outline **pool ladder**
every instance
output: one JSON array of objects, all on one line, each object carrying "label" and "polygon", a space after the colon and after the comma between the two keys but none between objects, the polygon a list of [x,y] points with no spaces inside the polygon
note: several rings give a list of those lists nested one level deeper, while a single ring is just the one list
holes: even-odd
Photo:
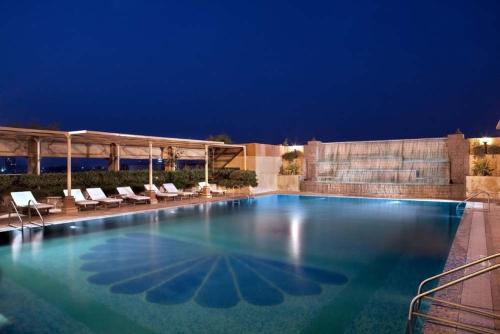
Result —
[{"label": "pool ladder", "polygon": [[[491,329],[476,325],[464,323],[429,314],[422,312],[420,308],[423,300],[426,300],[440,304],[440,306],[445,306],[484,317],[498,322],[500,319],[500,314],[486,311],[478,308],[464,305],[436,298],[430,296],[437,292],[445,289],[473,278],[490,272],[500,268],[500,264],[494,264],[489,261],[500,257],[500,252],[490,256],[484,257],[477,260],[428,278],[424,280],[419,284],[417,294],[410,303],[407,321],[407,327],[406,334],[414,334],[415,321],[418,317],[426,319],[435,324],[444,326],[453,327],[457,329],[464,330],[472,333],[483,334],[500,334],[500,330]],[[484,263],[484,268],[445,283],[429,290],[424,291],[424,287],[427,283],[467,268]]]},{"label": "pool ladder", "polygon": [[[33,225],[37,227],[41,227],[44,228],[45,226],[44,218],[43,217],[33,201],[29,199],[27,208],[28,214],[28,225],[25,226],[27,227],[33,227]],[[25,225],[25,224],[17,207],[13,201],[10,201],[11,207],[9,211],[9,221],[12,213],[12,208],[13,208],[16,215],[21,225],[22,226],[17,226],[11,223],[9,226],[20,229],[24,229]],[[35,211],[38,215],[41,221],[41,223],[36,223],[32,222],[31,215],[31,209],[34,209]]]},{"label": "pool ladder", "polygon": [[456,208],[457,212],[459,208],[462,204],[464,204],[464,208],[465,210],[466,203],[470,201],[472,199],[482,194],[486,194],[487,196],[488,202],[487,200],[488,205],[486,211],[488,212],[490,211],[491,203],[491,193],[484,190],[481,190],[473,194],[457,204]]}]

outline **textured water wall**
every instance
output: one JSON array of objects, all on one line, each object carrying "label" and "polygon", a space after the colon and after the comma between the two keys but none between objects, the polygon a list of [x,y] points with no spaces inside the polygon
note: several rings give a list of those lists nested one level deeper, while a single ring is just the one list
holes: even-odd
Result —
[{"label": "textured water wall", "polygon": [[308,178],[316,181],[334,183],[386,183],[409,184],[437,184],[442,185],[450,183],[450,163],[448,151],[447,138],[432,139],[372,141],[325,143],[318,143],[315,152],[315,156],[306,157],[314,159],[314,168],[308,170]]}]

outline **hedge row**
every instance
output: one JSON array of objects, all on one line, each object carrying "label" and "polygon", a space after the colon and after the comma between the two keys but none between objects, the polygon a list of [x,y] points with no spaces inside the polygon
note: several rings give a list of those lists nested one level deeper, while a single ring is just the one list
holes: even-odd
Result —
[{"label": "hedge row", "polygon": [[[117,172],[103,171],[92,171],[88,172],[76,172],[72,174],[72,182],[73,188],[80,188],[101,187],[106,193],[111,194],[116,193],[116,187],[123,186],[130,186],[136,191],[144,191],[144,184],[148,184],[149,176],[148,171],[121,171]],[[0,195],[4,195],[13,191],[31,190],[36,197],[57,196],[61,196],[63,190],[66,186],[66,173],[47,173],[39,176],[35,175],[8,175],[0,176]],[[181,189],[196,186],[199,182],[204,180],[204,169],[187,169],[172,171],[154,171],[153,177],[155,184],[159,186],[164,183],[171,182],[175,184],[177,188]],[[257,186],[257,181],[255,171],[243,171],[231,169],[221,169],[210,172],[209,177],[210,182],[216,183],[222,186],[229,187]]]},{"label": "hedge row", "polygon": [[[476,156],[484,156],[485,154],[485,146],[483,145],[477,145],[477,144],[473,146],[472,150],[472,154]],[[496,145],[488,145],[487,149],[487,153],[490,154],[500,154],[500,146]]]}]

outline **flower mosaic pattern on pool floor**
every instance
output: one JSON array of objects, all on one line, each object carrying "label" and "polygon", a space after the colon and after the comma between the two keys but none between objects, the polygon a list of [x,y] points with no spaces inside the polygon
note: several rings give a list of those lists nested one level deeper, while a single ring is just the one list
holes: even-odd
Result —
[{"label": "flower mosaic pattern on pool floor", "polygon": [[184,303],[192,300],[200,306],[214,308],[229,308],[237,305],[242,299],[247,303],[260,306],[277,305],[283,303],[285,295],[298,296],[319,295],[322,291],[322,284],[335,285],[345,284],[348,279],[343,274],[308,266],[304,266],[237,253],[215,252],[199,245],[150,234],[128,234],[123,237],[110,239],[105,243],[94,247],[81,257],[85,262],[80,269],[92,273],[87,280],[91,283],[101,285],[109,285],[111,293],[128,294],[144,294],[147,302],[169,305]]}]

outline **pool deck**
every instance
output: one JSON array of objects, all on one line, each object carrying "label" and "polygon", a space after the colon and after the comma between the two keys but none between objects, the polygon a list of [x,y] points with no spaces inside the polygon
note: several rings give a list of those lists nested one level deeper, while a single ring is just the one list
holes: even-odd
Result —
[{"label": "pool deck", "polygon": [[[223,201],[242,199],[247,198],[249,195],[237,194],[232,195],[220,196],[209,198],[196,197],[189,199],[172,200],[164,201],[159,201],[155,204],[138,204],[134,205],[126,202],[119,207],[110,207],[108,208],[100,207],[96,209],[87,209],[68,214],[62,213],[58,208],[54,212],[47,215],[43,214],[44,220],[47,225],[68,223],[81,220],[85,220],[91,218],[101,218],[124,215],[134,213],[152,211],[170,208]],[[7,213],[0,213],[0,232],[17,229],[8,224],[21,225],[13,214],[9,220]],[[40,219],[35,214],[32,218],[34,223],[40,223]],[[28,218],[23,215],[23,219],[26,225]]]},{"label": "pool deck", "polygon": [[[489,213],[482,208],[482,202],[479,206],[473,203],[466,209],[452,246],[445,267],[445,271],[489,255],[500,253],[500,204],[492,204]],[[474,278],[440,291],[434,295],[438,298],[482,310],[500,314],[500,269]],[[486,330],[495,331],[500,329],[500,320],[493,321],[492,319],[462,311],[434,303],[429,310],[429,314],[435,316],[462,323],[481,327]],[[424,327],[424,333],[437,333],[442,334],[469,333],[462,330],[435,324],[431,322],[427,322]],[[480,264],[452,274],[445,278],[440,279],[440,285],[463,276],[484,268],[485,264]],[[500,257],[491,261],[491,264],[500,264]]]}]

